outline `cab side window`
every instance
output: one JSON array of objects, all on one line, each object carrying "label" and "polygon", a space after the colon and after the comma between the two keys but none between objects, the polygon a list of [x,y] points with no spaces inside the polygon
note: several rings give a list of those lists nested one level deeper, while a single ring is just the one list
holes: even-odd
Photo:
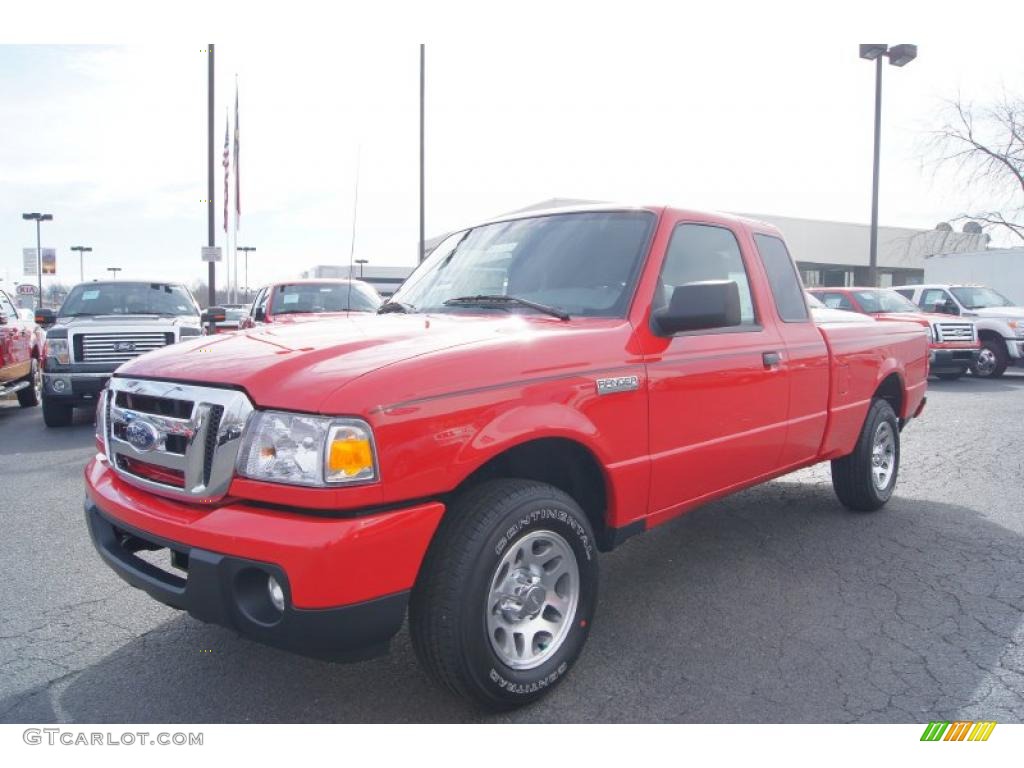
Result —
[{"label": "cab side window", "polygon": [[957,306],[950,295],[943,289],[937,288],[923,290],[919,304],[922,309],[929,312],[935,311],[937,305],[943,305],[942,312],[946,311],[945,306],[952,308]]},{"label": "cab side window", "polygon": [[5,315],[9,322],[20,320],[13,304],[4,292],[0,291],[0,314]]},{"label": "cab side window", "polygon": [[268,288],[263,288],[260,291],[254,301],[251,311],[252,318],[255,320],[265,320],[265,315],[267,302],[270,292]]},{"label": "cab side window", "polygon": [[660,276],[654,303],[656,308],[667,306],[676,287],[695,282],[726,280],[736,282],[739,294],[741,315],[740,328],[756,325],[756,316],[748,277],[738,242],[734,234],[728,228],[712,225],[684,223],[677,225],[670,240]]}]

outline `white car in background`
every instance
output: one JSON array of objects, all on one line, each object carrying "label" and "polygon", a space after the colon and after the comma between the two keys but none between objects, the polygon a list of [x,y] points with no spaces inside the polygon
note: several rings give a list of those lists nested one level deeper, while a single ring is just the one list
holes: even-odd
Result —
[{"label": "white car in background", "polygon": [[973,374],[981,378],[1001,377],[1009,365],[1024,366],[1024,307],[1017,306],[997,291],[986,286],[959,284],[904,285],[893,289],[926,311],[969,318],[974,321],[982,345],[977,361],[970,367]]}]

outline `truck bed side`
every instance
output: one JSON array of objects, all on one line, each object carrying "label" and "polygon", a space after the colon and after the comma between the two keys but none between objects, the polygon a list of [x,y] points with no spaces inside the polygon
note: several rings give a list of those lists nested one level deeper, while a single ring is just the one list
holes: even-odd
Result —
[{"label": "truck bed side", "polygon": [[926,329],[914,322],[890,323],[871,324],[857,323],[823,323],[819,327],[829,349],[832,369],[829,399],[829,415],[820,453],[822,459],[829,459],[849,454],[853,449],[872,399],[880,392],[892,401],[901,423],[913,417],[922,403],[926,391],[928,370],[928,338]]}]

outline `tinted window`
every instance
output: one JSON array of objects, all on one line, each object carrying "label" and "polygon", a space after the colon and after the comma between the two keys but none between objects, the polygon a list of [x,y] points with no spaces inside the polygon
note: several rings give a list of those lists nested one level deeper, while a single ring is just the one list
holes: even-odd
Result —
[{"label": "tinted window", "polygon": [[656,218],[647,210],[570,213],[519,219],[488,224],[452,236],[440,244],[394,295],[393,300],[409,307],[409,311],[449,312],[535,311],[520,307],[453,306],[444,304],[450,299],[479,295],[513,296],[561,309],[573,315],[596,316],[624,316]]},{"label": "tinted window", "polygon": [[808,319],[808,312],[802,287],[795,267],[783,241],[777,237],[755,234],[754,239],[767,273],[771,289],[780,318],[785,322],[800,322]]},{"label": "tinted window", "polygon": [[908,300],[912,300],[914,295],[914,289],[896,289],[896,292],[903,296]]},{"label": "tinted window", "polygon": [[661,273],[658,293],[655,298],[655,309],[666,306],[670,300],[675,287],[689,283],[709,281],[726,280],[736,282],[740,298],[741,316],[741,326],[750,326],[756,324],[756,319],[748,277],[736,237],[729,229],[717,226],[697,224],[680,224],[675,228],[670,241]]}]

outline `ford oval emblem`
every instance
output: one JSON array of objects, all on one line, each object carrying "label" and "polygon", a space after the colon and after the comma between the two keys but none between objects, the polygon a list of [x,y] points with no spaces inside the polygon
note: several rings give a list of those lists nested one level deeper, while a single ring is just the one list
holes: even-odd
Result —
[{"label": "ford oval emblem", "polygon": [[114,347],[115,351],[120,352],[131,352],[136,350],[136,345],[132,342],[121,341],[115,343]]},{"label": "ford oval emblem", "polygon": [[125,429],[125,438],[127,442],[140,452],[144,452],[152,450],[155,448],[159,439],[159,434],[157,430],[153,425],[146,421],[134,420],[127,425]]}]

